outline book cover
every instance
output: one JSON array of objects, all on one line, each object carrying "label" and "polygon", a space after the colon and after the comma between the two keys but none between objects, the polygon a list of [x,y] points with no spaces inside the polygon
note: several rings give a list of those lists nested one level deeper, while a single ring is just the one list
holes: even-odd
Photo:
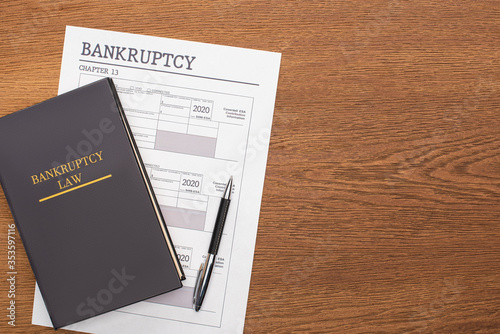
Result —
[{"label": "book cover", "polygon": [[0,118],[0,180],[41,292],[53,324],[57,328],[182,287],[183,273],[140,157],[111,79],[103,79],[28,108]]}]

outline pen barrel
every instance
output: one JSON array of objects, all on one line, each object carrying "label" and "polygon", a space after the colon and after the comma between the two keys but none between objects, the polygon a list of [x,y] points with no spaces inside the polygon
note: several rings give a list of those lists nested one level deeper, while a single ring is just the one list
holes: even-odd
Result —
[{"label": "pen barrel", "polygon": [[222,236],[227,214],[229,208],[230,200],[222,197],[218,212],[211,241],[209,248],[208,253],[213,254],[217,254],[219,248],[220,242]]}]

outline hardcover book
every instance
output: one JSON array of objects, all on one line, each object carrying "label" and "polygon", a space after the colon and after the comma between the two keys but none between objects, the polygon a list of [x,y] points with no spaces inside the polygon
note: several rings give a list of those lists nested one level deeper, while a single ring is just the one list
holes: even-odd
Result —
[{"label": "hardcover book", "polygon": [[31,107],[0,118],[0,180],[53,325],[57,328],[142,300],[182,287],[183,273],[151,186],[111,79],[103,79]]}]

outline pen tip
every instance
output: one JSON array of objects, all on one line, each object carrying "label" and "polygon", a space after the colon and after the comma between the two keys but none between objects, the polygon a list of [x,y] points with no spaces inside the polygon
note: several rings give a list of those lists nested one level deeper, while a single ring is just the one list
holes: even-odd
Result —
[{"label": "pen tip", "polygon": [[195,311],[198,312],[200,310],[201,306],[197,305],[195,307]]}]

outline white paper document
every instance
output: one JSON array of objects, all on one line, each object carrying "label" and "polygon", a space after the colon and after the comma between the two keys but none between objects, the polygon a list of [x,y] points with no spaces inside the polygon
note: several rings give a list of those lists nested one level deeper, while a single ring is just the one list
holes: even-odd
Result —
[{"label": "white paper document", "polygon": [[[92,29],[67,26],[63,55],[59,89],[62,93],[105,77],[112,77],[114,82],[186,276],[183,288],[65,327],[72,330],[94,333],[241,333],[243,330],[271,129],[281,55],[277,53]],[[207,253],[218,208],[225,186],[232,174],[234,181],[232,200],[209,288],[200,312],[195,312],[192,307],[194,288],[197,272]],[[40,294],[36,287],[32,324],[52,326]],[[83,155],[90,146],[103,139],[90,129],[82,133],[82,141],[71,154]]]}]

